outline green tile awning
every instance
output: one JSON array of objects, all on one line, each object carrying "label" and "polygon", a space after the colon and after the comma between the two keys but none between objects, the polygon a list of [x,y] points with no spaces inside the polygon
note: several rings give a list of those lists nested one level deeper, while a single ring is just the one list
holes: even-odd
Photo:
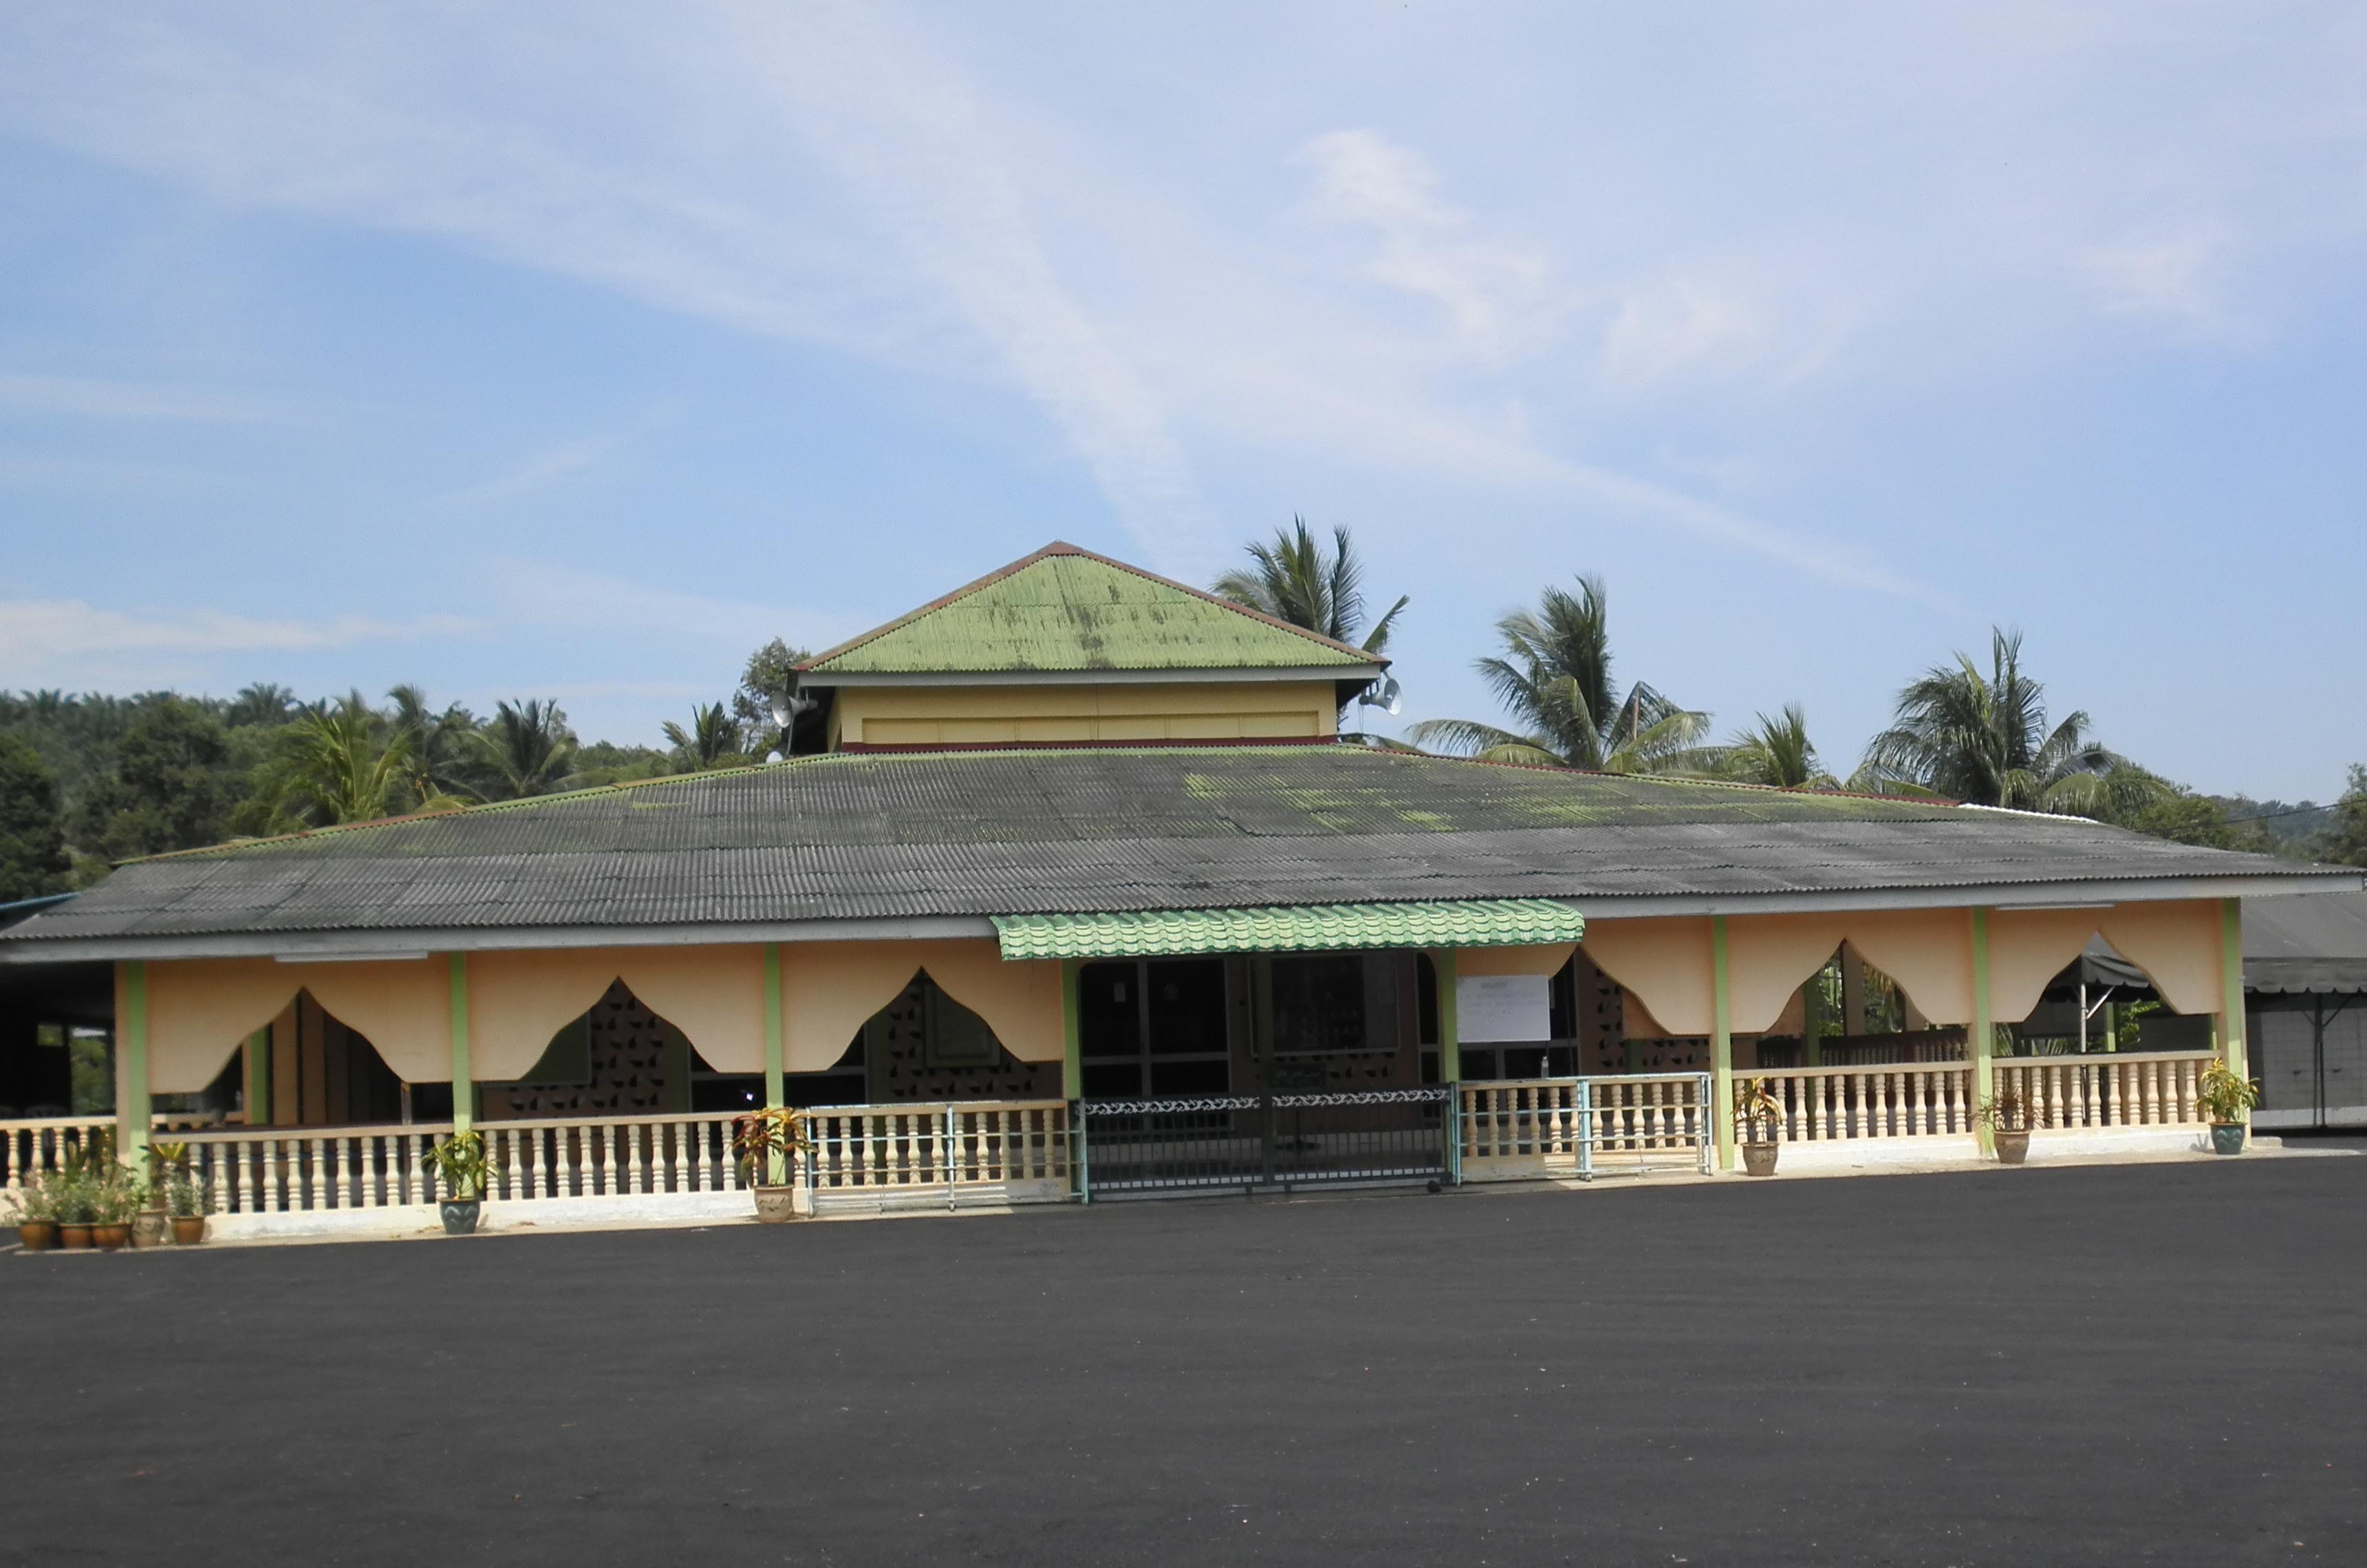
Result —
[{"label": "green tile awning", "polygon": [[1583,919],[1569,906],[1548,899],[1465,900],[994,916],[1003,959],[1088,958],[1403,948],[1453,948],[1548,944],[1578,942],[1583,934]]}]

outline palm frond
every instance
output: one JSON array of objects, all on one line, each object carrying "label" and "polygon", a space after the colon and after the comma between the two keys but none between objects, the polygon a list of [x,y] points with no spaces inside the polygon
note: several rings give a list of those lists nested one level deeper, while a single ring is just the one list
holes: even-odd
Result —
[{"label": "palm frond", "polygon": [[1538,738],[1522,735],[1478,721],[1450,718],[1421,720],[1407,728],[1406,738],[1422,749],[1461,755],[1475,755],[1495,746],[1539,744]]}]

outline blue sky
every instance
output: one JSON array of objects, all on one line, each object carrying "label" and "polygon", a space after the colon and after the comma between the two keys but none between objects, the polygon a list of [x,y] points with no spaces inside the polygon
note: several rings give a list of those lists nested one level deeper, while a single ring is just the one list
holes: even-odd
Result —
[{"label": "blue sky", "polygon": [[311,693],[420,681],[438,701],[557,694],[584,734],[651,741],[770,635],[821,646],[1060,536],[1199,581],[1293,513],[1355,530],[1379,596],[1414,595],[1395,647],[1410,718],[1490,711],[1469,666],[1499,614],[1580,570],[1609,580],[1620,667],[1732,726],[1796,698],[1829,762],[1845,773],[1908,676],[2012,624],[2058,711],[2084,706],[2108,742],[2198,787],[2327,799],[2367,750],[2367,683],[2359,680],[2367,482],[2367,9],[2351,4],[1856,6],[12,6],[0,20],[0,686],[216,691],[266,678]]}]

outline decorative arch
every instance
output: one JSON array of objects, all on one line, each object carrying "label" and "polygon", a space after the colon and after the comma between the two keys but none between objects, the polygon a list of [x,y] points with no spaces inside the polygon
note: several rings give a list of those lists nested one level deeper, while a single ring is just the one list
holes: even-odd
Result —
[{"label": "decorative arch", "polygon": [[1066,1055],[1059,962],[1053,960],[1004,961],[993,939],[797,943],[782,946],[786,1068],[793,1073],[824,1070],[837,1061],[864,1022],[904,990],[917,971],[925,970],[944,993],[984,1020],[1009,1054],[1022,1062],[1059,1061]]},{"label": "decorative arch", "polygon": [[763,948],[754,944],[483,951],[468,956],[471,1072],[480,1081],[511,1081],[530,1069],[558,1031],[591,1009],[619,980],[645,1006],[681,1031],[708,1065],[722,1072],[758,1073],[764,1066]]},{"label": "decorative arch", "polygon": [[1712,1033],[1714,975],[1709,919],[1703,917],[1588,921],[1581,944],[1599,969],[1621,984],[1669,1036],[1704,1036]]},{"label": "decorative arch", "polygon": [[[282,1013],[300,990],[309,991],[324,1010],[366,1037],[396,1076],[413,1083],[449,1079],[449,996],[447,971],[441,959],[299,964],[257,959],[154,960],[147,965],[149,1088],[158,1093],[199,1093],[214,1081],[243,1041]],[[129,1010],[124,970],[118,965],[117,1016]]]},{"label": "decorative arch", "polygon": [[[1763,1033],[1781,1017],[1794,992],[1845,942],[1902,988],[1932,1024],[1969,1025],[1974,1012],[1969,908],[1942,908],[1818,915],[1734,916],[1727,920],[1730,1025],[1736,1034]],[[1990,1016],[2002,1023],[2028,1018],[2047,984],[2099,934],[2146,975],[2164,999],[2180,1013],[2212,1013],[2220,1006],[2222,937],[2218,905],[2207,899],[2122,905],[2101,909],[1992,910],[1988,917]],[[1707,917],[1591,921],[1582,945],[1598,967],[1626,988],[1669,1035],[1706,1035],[1713,1028],[1712,953]]]}]

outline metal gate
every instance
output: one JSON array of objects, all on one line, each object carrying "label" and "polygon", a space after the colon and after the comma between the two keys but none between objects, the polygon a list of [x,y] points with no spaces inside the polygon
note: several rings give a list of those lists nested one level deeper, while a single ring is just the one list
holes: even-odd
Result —
[{"label": "metal gate", "polygon": [[1353,1092],[1088,1100],[1079,1102],[1077,1163],[1083,1197],[1200,1190],[1285,1190],[1305,1185],[1455,1179],[1457,1155],[1449,1085],[1412,1089]]}]

